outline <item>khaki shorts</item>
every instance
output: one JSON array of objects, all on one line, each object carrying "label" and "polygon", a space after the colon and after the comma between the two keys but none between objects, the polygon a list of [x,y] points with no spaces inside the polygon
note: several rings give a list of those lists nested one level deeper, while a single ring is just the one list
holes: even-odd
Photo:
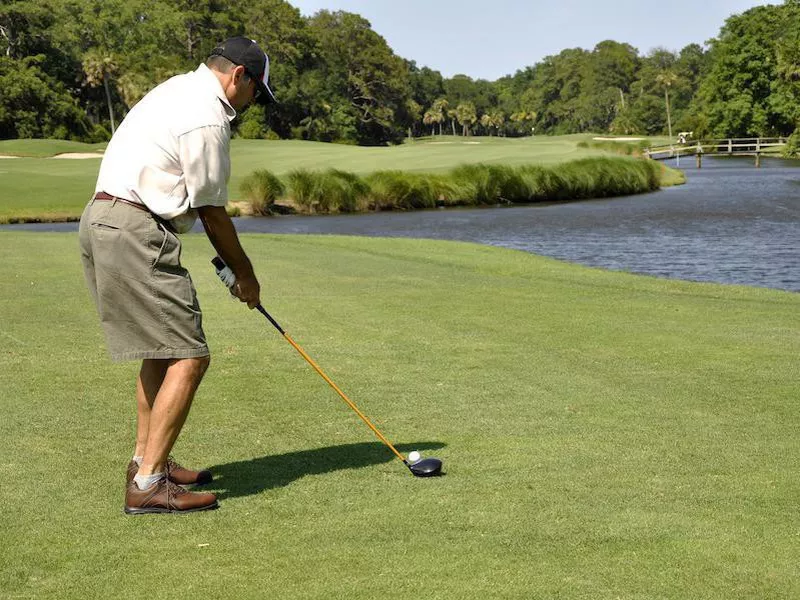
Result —
[{"label": "khaki shorts", "polygon": [[87,283],[97,307],[111,357],[115,361],[142,359],[177,359],[207,356],[209,351],[202,328],[202,317],[195,290],[188,272],[180,265],[181,243],[177,236],[151,213],[121,202],[91,200],[85,209],[80,222],[79,236],[82,262]]}]

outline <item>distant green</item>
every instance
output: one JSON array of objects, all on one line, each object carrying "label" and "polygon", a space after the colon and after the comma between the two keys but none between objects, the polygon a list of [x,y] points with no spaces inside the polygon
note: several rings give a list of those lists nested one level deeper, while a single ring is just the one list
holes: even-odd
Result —
[{"label": "distant green", "polygon": [[416,449],[444,460],[444,478],[415,480],[262,317],[228,298],[209,266],[212,249],[202,235],[187,235],[183,256],[197,286],[213,360],[175,454],[189,466],[211,466],[222,508],[207,514],[131,518],[122,514],[124,469],[133,449],[133,381],[138,365],[108,363],[95,311],[82,281],[75,234],[0,233],[0,276],[0,394],[3,417],[0,421],[0,597],[49,599],[202,597],[230,599],[390,598],[755,599],[800,597],[798,529],[800,295],[780,291],[672,281],[585,268],[518,252],[462,243],[336,237],[243,235],[243,242],[263,283],[263,303],[295,339],[404,452]]},{"label": "distant green", "polygon": [[[590,136],[584,135],[532,138],[456,138],[445,136],[417,141],[394,147],[363,147],[300,141],[233,140],[231,149],[233,170],[229,188],[231,200],[241,199],[239,190],[242,180],[256,169],[267,169],[279,176],[297,169],[321,170],[335,168],[363,175],[377,171],[398,169],[414,172],[440,172],[464,163],[480,163],[512,166],[530,164],[552,165],[575,159],[605,155],[601,151],[578,148],[578,142]],[[73,160],[49,158],[11,158],[0,160],[0,223],[21,220],[62,220],[78,218],[87,200],[93,191],[100,159]],[[62,152],[62,142],[28,140],[29,145],[20,140],[0,141],[0,154]],[[71,152],[91,151],[96,146],[69,143]]]}]

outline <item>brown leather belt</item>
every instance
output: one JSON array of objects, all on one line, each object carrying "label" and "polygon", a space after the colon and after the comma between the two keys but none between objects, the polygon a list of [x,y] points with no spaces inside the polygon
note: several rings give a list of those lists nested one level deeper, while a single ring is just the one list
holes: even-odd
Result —
[{"label": "brown leather belt", "polygon": [[148,212],[150,211],[145,205],[122,198],[111,195],[101,191],[96,193],[93,198],[94,200],[99,201],[113,201],[120,202],[126,204],[143,211]]}]

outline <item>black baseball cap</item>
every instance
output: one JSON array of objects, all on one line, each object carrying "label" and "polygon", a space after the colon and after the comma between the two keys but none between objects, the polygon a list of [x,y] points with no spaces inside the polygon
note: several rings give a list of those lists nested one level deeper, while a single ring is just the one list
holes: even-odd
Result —
[{"label": "black baseball cap", "polygon": [[255,81],[257,88],[260,93],[257,102],[264,104],[277,101],[268,84],[269,70],[270,63],[267,55],[254,40],[241,36],[230,38],[212,51],[211,56],[221,56],[229,60],[234,64],[243,66],[247,74]]}]

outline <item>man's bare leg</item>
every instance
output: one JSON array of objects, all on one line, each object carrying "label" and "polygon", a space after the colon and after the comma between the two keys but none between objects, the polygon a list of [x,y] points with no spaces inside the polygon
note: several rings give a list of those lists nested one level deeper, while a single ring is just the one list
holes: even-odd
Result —
[{"label": "man's bare leg", "polygon": [[137,419],[136,442],[134,456],[143,457],[146,448],[148,437],[151,411],[166,374],[170,360],[156,360],[148,359],[143,361],[137,381],[136,391],[137,409]]},{"label": "man's bare leg", "polygon": [[[179,434],[188,414],[195,393],[210,362],[210,357],[205,357],[159,361],[144,361],[137,385],[137,408],[139,421],[137,425],[137,455],[144,456],[137,475],[144,476],[165,472],[167,458]],[[152,394],[160,378],[161,381],[153,398]],[[163,364],[145,364],[150,362]],[[163,367],[164,376],[160,376]],[[141,384],[141,395],[138,391]],[[140,448],[142,441],[145,445]]]}]

